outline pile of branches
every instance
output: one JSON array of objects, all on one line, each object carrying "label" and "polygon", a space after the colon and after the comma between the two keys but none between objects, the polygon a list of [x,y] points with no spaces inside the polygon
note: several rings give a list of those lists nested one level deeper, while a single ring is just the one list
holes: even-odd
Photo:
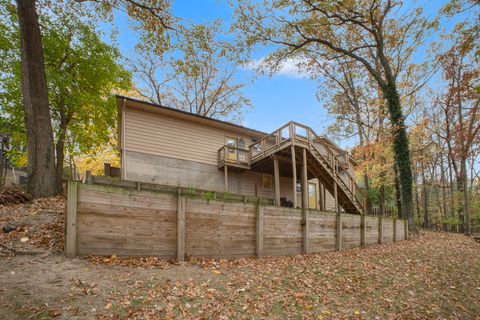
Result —
[{"label": "pile of branches", "polygon": [[31,202],[33,199],[30,195],[21,190],[20,188],[16,187],[9,187],[11,188],[7,188],[0,192],[0,205],[6,205],[19,204]]}]

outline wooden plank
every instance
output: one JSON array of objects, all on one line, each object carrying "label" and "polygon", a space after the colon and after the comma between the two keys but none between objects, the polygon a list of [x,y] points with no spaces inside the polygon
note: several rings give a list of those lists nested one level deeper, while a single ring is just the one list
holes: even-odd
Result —
[{"label": "wooden plank", "polygon": [[277,156],[275,156],[273,157],[274,165],[274,173],[275,193],[275,204],[276,206],[280,206],[280,184],[279,165],[279,160]]},{"label": "wooden plank", "polygon": [[336,249],[337,251],[341,251],[342,249],[342,214],[338,213],[336,217]]},{"label": "wooden plank", "polygon": [[408,240],[409,235],[408,232],[408,219],[405,219],[404,222],[404,229],[405,227],[404,235],[404,239],[407,240]]},{"label": "wooden plank", "polygon": [[295,147],[292,143],[291,147],[291,151],[292,167],[292,173],[293,193],[293,207],[295,208],[299,207],[297,205],[297,191],[296,193],[297,187],[297,181],[296,164]]},{"label": "wooden plank", "polygon": [[258,205],[257,204],[256,236],[256,254],[258,258],[260,258],[264,256],[264,206]]},{"label": "wooden plank", "polygon": [[224,184],[225,192],[228,192],[228,168],[227,170],[228,166],[226,165],[224,165]]},{"label": "wooden plank", "polygon": [[378,220],[378,243],[381,244],[383,243],[383,217],[379,217]]},{"label": "wooden plank", "polygon": [[309,241],[310,243],[309,232],[309,223],[310,225],[309,216],[309,210],[305,208],[303,210],[303,218],[302,222],[303,226],[303,253],[305,253],[307,254],[311,252],[310,250],[310,246]]},{"label": "wooden plank", "polygon": [[367,228],[366,223],[366,218],[364,214],[362,214],[361,217],[361,226],[360,224],[361,232],[361,245],[362,247],[366,247],[366,232]]},{"label": "wooden plank", "polygon": [[397,219],[395,218],[393,218],[393,242],[397,242]]},{"label": "wooden plank", "polygon": [[185,196],[179,194],[178,198],[177,219],[177,261],[185,261],[185,218],[186,200]]},{"label": "wooden plank", "polygon": [[67,187],[67,201],[66,210],[67,214],[66,219],[66,236],[65,253],[67,257],[74,257],[77,252],[77,214],[78,183],[78,182],[70,180],[69,179]]}]

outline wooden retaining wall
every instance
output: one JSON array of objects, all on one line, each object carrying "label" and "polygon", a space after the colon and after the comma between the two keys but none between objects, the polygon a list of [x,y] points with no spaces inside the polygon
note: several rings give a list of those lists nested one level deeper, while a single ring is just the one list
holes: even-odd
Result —
[{"label": "wooden retaining wall", "polygon": [[187,257],[230,257],[287,255],[349,249],[355,247],[402,240],[409,234],[405,220],[355,215],[277,207],[263,203],[257,198],[254,202],[239,198],[211,200],[189,194],[184,194],[185,190],[166,188],[153,188],[147,186],[146,190],[130,182],[111,184],[85,184],[69,181],[67,193],[66,256],[85,255],[156,256],[163,258],[183,260]]}]

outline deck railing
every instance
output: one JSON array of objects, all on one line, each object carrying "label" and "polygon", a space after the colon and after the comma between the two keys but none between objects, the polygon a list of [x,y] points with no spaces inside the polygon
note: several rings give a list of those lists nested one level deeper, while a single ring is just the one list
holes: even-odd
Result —
[{"label": "deck railing", "polygon": [[244,166],[248,166],[250,163],[250,150],[246,149],[227,145],[223,145],[218,151],[218,161],[219,165],[223,165],[227,163],[239,165]]},{"label": "deck railing", "polygon": [[347,170],[343,170],[343,176],[338,175],[337,167],[348,165],[348,154],[340,156],[336,155],[328,146],[321,142],[322,139],[309,127],[292,121],[248,146],[248,149],[246,149],[230,146],[224,146],[218,150],[218,155],[219,165],[223,165],[226,163],[249,166],[252,162],[277,148],[281,149],[284,144],[292,141],[292,143],[305,143],[325,168],[331,172],[338,186],[342,188],[362,211],[365,206],[365,196],[352,177]]}]

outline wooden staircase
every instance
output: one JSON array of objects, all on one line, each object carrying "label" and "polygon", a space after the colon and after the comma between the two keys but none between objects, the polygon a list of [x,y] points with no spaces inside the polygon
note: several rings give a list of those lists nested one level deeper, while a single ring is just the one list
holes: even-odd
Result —
[{"label": "wooden staircase", "polygon": [[[363,202],[364,196],[361,190],[350,175],[347,170],[342,170],[342,176],[338,170],[340,162],[330,146],[325,142],[325,138],[318,136],[311,128],[295,122],[291,122],[276,130],[271,134],[264,137],[259,141],[253,144],[249,148],[249,165],[251,166],[265,158],[274,155],[294,146],[298,149],[305,148],[307,151],[307,166],[309,174],[318,179],[332,195],[337,194],[338,203],[343,209],[346,212],[354,214],[364,214],[364,208]],[[296,163],[301,163],[301,159],[297,159]],[[348,156],[344,163],[348,164]]]},{"label": "wooden staircase", "polygon": [[[339,154],[334,152],[333,143],[326,138],[318,136],[310,127],[294,122],[290,122],[272,133],[263,137],[258,141],[252,144],[246,149],[228,146],[224,146],[218,150],[218,168],[227,167],[239,170],[254,170],[263,162],[271,163],[268,159],[275,155],[285,157],[285,153],[291,155],[291,150],[295,150],[295,157],[297,165],[302,163],[301,154],[302,149],[306,149],[308,176],[317,178],[332,195],[337,198],[338,204],[345,212],[355,214],[363,214],[365,196],[354,180],[345,167],[349,165],[348,154],[344,153]],[[234,157],[229,158],[228,154],[234,154]]]},{"label": "wooden staircase", "polygon": [[364,208],[362,203],[355,193],[355,189],[359,190],[352,177],[349,177],[351,186],[348,186],[344,179],[339,174],[332,163],[326,159],[316,147],[312,145],[307,154],[307,165],[308,169],[316,178],[320,180],[328,191],[334,196],[336,187],[336,191],[339,205],[348,213],[357,214],[364,214]]}]

